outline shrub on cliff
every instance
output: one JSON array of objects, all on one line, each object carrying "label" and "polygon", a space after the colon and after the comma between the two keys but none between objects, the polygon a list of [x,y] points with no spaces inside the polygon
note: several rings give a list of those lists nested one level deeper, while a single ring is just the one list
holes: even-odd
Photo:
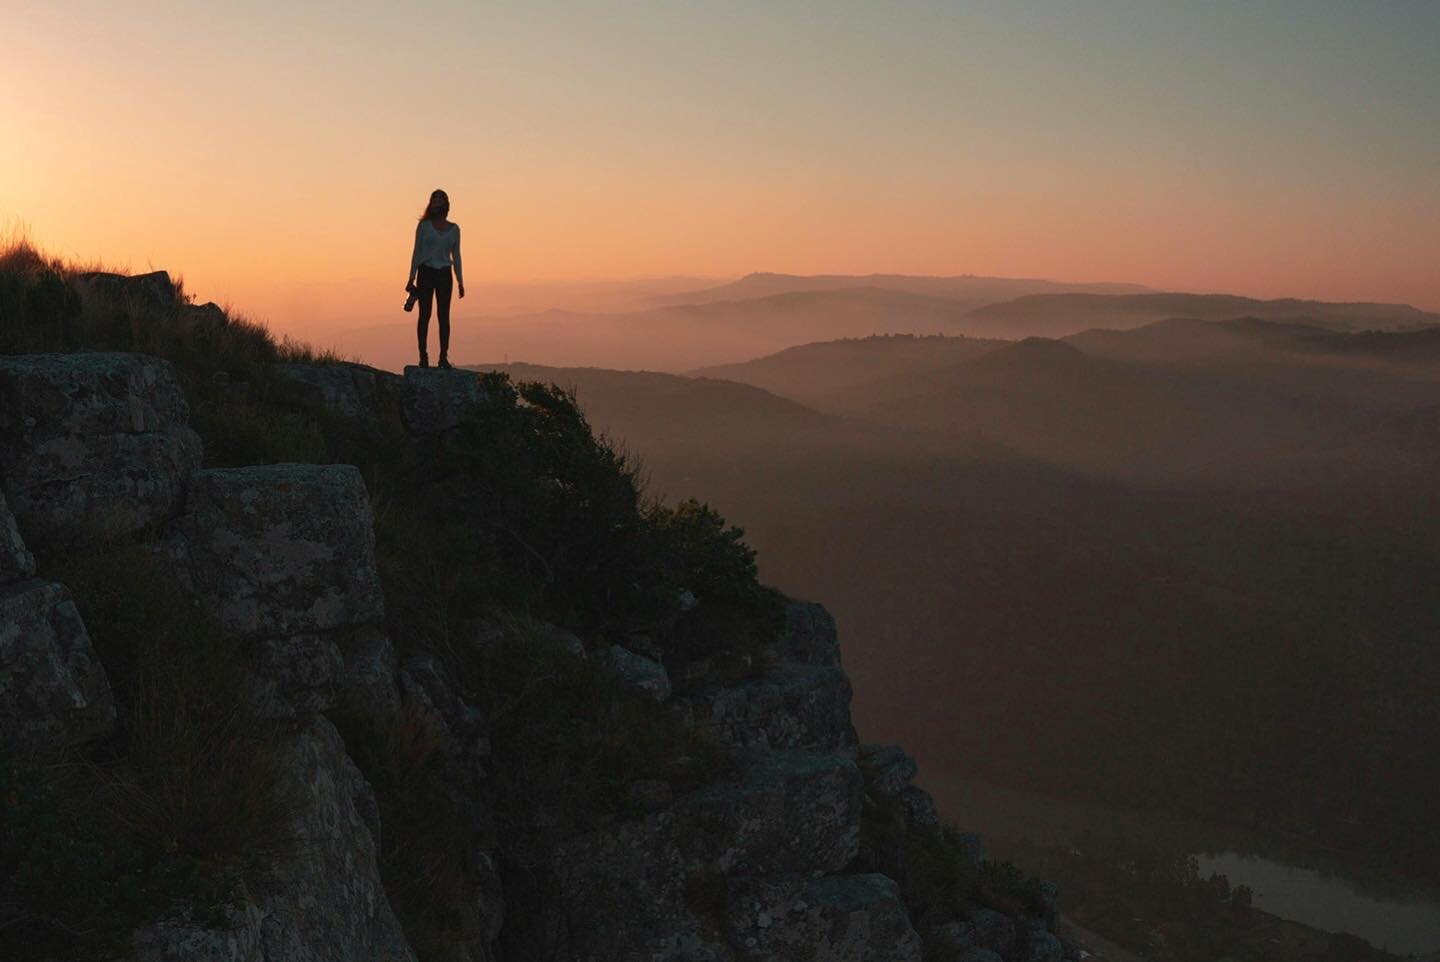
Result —
[{"label": "shrub on cliff", "polygon": [[[457,430],[428,448],[420,446],[390,484],[392,494],[381,510],[399,515],[392,542],[407,541],[469,590],[447,592],[457,620],[496,604],[531,612],[574,628],[596,640],[641,630],[662,641],[685,633],[676,629],[715,619],[721,612],[736,635],[773,637],[782,623],[779,598],[759,584],[753,552],[712,508],[690,501],[673,508],[647,502],[639,466],[628,454],[592,430],[572,395],[553,385],[511,382],[505,373],[482,374],[484,399]],[[687,589],[702,601],[695,611],[685,613],[679,599]],[[718,632],[692,633],[719,643]],[[422,544],[413,543],[418,529],[426,531]]]}]

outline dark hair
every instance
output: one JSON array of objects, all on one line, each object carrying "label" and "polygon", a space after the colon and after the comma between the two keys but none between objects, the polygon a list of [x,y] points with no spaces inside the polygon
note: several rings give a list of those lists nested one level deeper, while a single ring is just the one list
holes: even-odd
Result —
[{"label": "dark hair", "polygon": [[435,207],[438,199],[442,200],[448,210],[449,203],[448,194],[442,189],[436,189],[432,193],[425,209],[420,216],[420,220],[424,220],[430,218]]}]

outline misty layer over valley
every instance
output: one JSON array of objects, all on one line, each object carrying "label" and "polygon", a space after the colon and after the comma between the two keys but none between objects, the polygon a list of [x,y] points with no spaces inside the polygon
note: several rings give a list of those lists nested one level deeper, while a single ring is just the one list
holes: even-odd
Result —
[{"label": "misty layer over valley", "polygon": [[[837,615],[856,688],[856,721],[867,741],[903,741],[915,749],[924,779],[958,822],[976,822],[980,783],[1193,827],[1161,834],[1144,856],[1193,854],[1234,852],[1334,874],[1376,892],[1422,898],[1417,921],[1398,926],[1389,916],[1345,923],[1376,945],[1418,955],[1440,949],[1440,901],[1423,894],[1440,883],[1437,680],[1440,609],[1433,564],[1440,551],[1440,316],[1409,307],[1075,288],[977,278],[811,278],[753,275],[731,285],[660,297],[632,312],[473,319],[456,327],[459,359],[573,389],[592,422],[644,461],[654,494],[702,497],[745,528],[767,578],[793,595],[822,599]],[[1064,838],[1014,840],[1027,857],[1099,900],[1101,871],[1088,827]],[[1116,849],[1107,865],[1135,864],[1136,853]],[[1126,927],[1094,908],[1096,929]]]}]

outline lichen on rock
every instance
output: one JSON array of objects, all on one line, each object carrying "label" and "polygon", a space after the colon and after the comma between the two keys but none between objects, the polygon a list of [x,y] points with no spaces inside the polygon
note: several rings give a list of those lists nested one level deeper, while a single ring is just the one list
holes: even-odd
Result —
[{"label": "lichen on rock", "polygon": [[0,589],[0,750],[13,755],[58,750],[98,738],[108,732],[115,722],[115,708],[107,678],[74,602],[63,585],[30,579]]},{"label": "lichen on rock", "polygon": [[171,528],[170,551],[188,591],[232,634],[248,638],[284,637],[378,622],[383,618],[383,598],[374,560],[374,539],[368,495],[358,469],[347,465],[278,464],[234,469],[213,469],[196,472],[186,497],[184,512]]},{"label": "lichen on rock", "polygon": [[188,424],[188,406],[169,362],[140,354],[95,353],[0,356],[0,476],[23,535],[34,544],[128,535],[169,518],[177,508],[190,475],[201,462],[201,443]]}]

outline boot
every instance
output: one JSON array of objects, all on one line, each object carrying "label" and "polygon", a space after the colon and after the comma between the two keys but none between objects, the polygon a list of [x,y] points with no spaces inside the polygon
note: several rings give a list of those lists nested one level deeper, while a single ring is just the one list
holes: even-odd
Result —
[{"label": "boot", "polygon": [[438,363],[438,368],[448,370],[453,368],[446,355],[442,353],[440,356]]},{"label": "boot", "polygon": [[424,368],[429,368],[429,362],[428,353],[421,351],[419,361],[419,367]]}]

